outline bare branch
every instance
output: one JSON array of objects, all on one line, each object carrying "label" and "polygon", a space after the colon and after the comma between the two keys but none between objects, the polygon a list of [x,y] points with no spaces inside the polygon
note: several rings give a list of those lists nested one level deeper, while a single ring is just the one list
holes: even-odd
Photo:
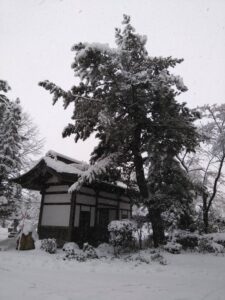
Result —
[{"label": "bare branch", "polygon": [[207,207],[207,210],[208,212],[211,206],[212,202],[214,199],[216,195],[217,191],[218,180],[220,179],[221,175],[221,173],[223,165],[225,158],[225,154],[224,154],[220,163],[217,175],[214,182],[213,187],[213,192],[211,196],[210,197]]}]

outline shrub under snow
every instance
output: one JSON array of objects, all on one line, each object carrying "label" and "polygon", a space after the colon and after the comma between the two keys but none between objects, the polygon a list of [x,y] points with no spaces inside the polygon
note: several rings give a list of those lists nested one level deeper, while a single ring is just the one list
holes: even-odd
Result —
[{"label": "shrub under snow", "polygon": [[175,242],[181,245],[184,250],[191,249],[195,249],[198,245],[199,240],[201,237],[200,235],[193,233],[192,233],[185,231],[180,230],[176,232],[175,233],[173,236],[173,242]]},{"label": "shrub under snow", "polygon": [[170,253],[175,254],[180,254],[182,247],[182,245],[178,243],[171,241],[172,242],[168,242],[164,247],[164,249]]},{"label": "shrub under snow", "polygon": [[78,245],[79,244],[77,244],[74,242],[67,242],[69,243],[65,243],[63,246],[62,250],[68,252],[73,251],[79,249],[80,249]]},{"label": "shrub under snow", "polygon": [[65,255],[63,257],[64,260],[76,260],[80,262],[83,262],[87,260],[87,257],[85,253],[80,249],[74,248],[69,248],[71,249],[66,249],[65,251]]},{"label": "shrub under snow", "polygon": [[110,233],[110,243],[118,253],[119,248],[125,248],[131,246],[132,243],[134,239],[133,234],[137,229],[136,223],[134,221],[128,220],[114,220],[116,221],[111,221],[109,225],[108,224],[108,229]]},{"label": "shrub under snow", "polygon": [[216,253],[216,254],[220,253],[224,253],[225,251],[224,247],[222,245],[215,242],[213,240],[206,237],[204,237],[200,239],[198,247],[199,252],[206,253]]},{"label": "shrub under snow", "polygon": [[88,259],[94,259],[98,258],[97,252],[96,251],[94,247],[87,243],[84,243],[83,248],[83,250],[85,254]]},{"label": "shrub under snow", "polygon": [[162,255],[160,252],[156,252],[151,255],[151,260],[154,261],[158,262],[163,265],[167,265],[167,261],[166,260]]},{"label": "shrub under snow", "polygon": [[41,249],[51,254],[52,254],[56,253],[57,249],[57,246],[56,239],[52,238],[47,238],[49,239],[45,239],[41,240],[41,245],[40,249]]},{"label": "shrub under snow", "polygon": [[114,252],[112,245],[110,245],[107,243],[103,243],[99,245],[96,250],[98,255],[98,257],[103,257],[112,256]]},{"label": "shrub under snow", "polygon": [[223,246],[224,248],[225,246],[225,232],[220,232],[222,233],[214,233],[205,235],[207,236],[207,237],[212,239],[215,242]]},{"label": "shrub under snow", "polygon": [[98,257],[97,253],[94,247],[86,243],[83,245],[83,249],[81,250],[77,244],[72,242],[70,243],[66,243],[63,247],[63,251],[65,252],[65,256],[62,258],[65,260],[76,260],[80,262],[83,262],[87,260],[88,259],[97,259]]},{"label": "shrub under snow", "polygon": [[[172,244],[180,244],[184,250],[190,249],[192,250],[196,250],[203,253],[224,253],[225,251],[225,233],[216,233],[210,234],[200,235],[196,233],[191,233],[184,231],[176,231],[172,237],[172,241],[166,245],[164,248],[168,251],[172,253],[171,251],[173,251],[171,247]],[[167,246],[169,244],[168,248]]]}]

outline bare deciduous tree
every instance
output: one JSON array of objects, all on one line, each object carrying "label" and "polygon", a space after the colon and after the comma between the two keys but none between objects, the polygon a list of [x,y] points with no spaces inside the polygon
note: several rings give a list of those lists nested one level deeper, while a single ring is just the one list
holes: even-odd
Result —
[{"label": "bare deciduous tree", "polygon": [[196,185],[196,189],[202,200],[202,210],[204,226],[204,231],[207,233],[209,229],[209,213],[212,206],[220,194],[221,195],[223,184],[223,168],[225,160],[225,104],[221,105],[213,105],[211,106],[207,105],[198,109],[202,113],[202,118],[198,125],[199,131],[202,137],[202,141],[194,154],[190,154],[184,153],[178,157],[179,160],[186,171],[192,178]]}]

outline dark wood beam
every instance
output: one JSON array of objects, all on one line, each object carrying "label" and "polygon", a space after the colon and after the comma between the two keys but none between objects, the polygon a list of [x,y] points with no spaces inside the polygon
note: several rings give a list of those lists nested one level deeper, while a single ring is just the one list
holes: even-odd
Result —
[{"label": "dark wood beam", "polygon": [[72,241],[73,240],[73,236],[74,222],[75,216],[76,200],[76,192],[73,192],[71,195],[71,199],[70,216],[69,222],[68,235],[68,241]]},{"label": "dark wood beam", "polygon": [[44,190],[42,190],[41,193],[42,194],[41,199],[40,210],[39,214],[38,229],[41,225],[43,212],[44,198]]}]

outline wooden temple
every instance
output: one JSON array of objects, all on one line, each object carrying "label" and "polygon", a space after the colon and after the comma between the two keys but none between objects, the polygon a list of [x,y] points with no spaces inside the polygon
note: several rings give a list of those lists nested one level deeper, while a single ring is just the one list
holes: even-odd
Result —
[{"label": "wooden temple", "polygon": [[78,191],[68,192],[69,187],[78,180],[79,176],[88,168],[87,164],[60,154],[50,150],[33,168],[13,181],[21,185],[23,188],[40,191],[42,196],[40,210],[38,228],[39,238],[56,238],[59,246],[63,245],[67,241],[73,241],[81,245],[86,241],[94,245],[108,241],[108,232],[107,228],[110,221],[115,220],[126,219],[131,217],[131,202],[128,189],[121,185],[96,181],[90,184],[83,185]]}]

